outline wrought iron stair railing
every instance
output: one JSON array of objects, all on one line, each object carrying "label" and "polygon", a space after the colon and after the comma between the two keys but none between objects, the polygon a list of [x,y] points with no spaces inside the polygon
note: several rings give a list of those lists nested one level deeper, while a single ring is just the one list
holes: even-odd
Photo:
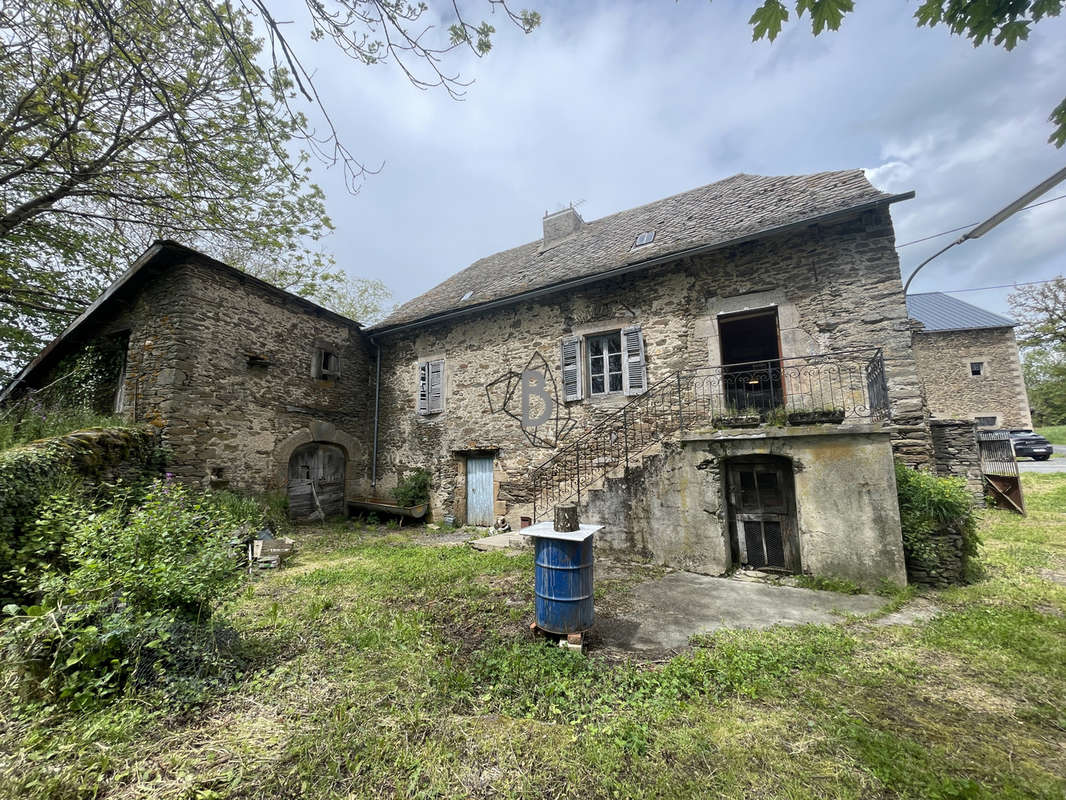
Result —
[{"label": "wrought iron stair railing", "polygon": [[752,427],[767,424],[876,421],[889,418],[889,403],[882,351],[878,347],[794,358],[675,371],[594,425],[531,472],[532,510],[534,522],[547,514],[556,505],[574,498],[580,504],[583,492],[618,468],[625,469],[648,448],[674,434],[697,428]]}]

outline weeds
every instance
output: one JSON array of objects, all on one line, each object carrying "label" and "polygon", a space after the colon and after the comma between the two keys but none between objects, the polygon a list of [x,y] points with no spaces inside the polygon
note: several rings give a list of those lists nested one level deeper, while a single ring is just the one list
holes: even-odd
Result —
[{"label": "weeds", "polygon": [[[172,710],[162,701],[126,699],[78,715],[5,701],[6,732],[0,739],[0,796],[309,797],[552,797],[969,798],[1061,798],[1066,790],[1066,588],[1056,581],[1066,573],[1066,476],[1025,476],[1029,519],[990,511],[982,527],[983,581],[929,594],[942,613],[927,624],[875,627],[864,622],[722,633],[694,638],[692,647],[659,664],[571,654],[530,639],[532,557],[411,544],[418,532],[327,528],[302,534],[300,558],[286,569],[259,577],[255,590],[225,611],[225,621],[256,647],[254,660],[195,709]],[[614,578],[597,589],[597,609],[622,606],[632,583]],[[901,606],[914,595],[914,589],[892,592],[890,602]]]}]

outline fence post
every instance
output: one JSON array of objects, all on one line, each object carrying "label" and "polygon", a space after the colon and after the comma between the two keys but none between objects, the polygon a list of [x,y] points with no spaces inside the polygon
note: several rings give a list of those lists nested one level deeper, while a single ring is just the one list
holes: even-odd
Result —
[{"label": "fence post", "polygon": [[625,469],[628,469],[629,463],[628,438],[627,409],[623,406],[622,413],[622,421],[624,441]]},{"label": "fence post", "polygon": [[676,374],[677,382],[678,415],[679,423],[679,433],[684,434],[683,418],[682,401],[681,372],[679,369]]}]

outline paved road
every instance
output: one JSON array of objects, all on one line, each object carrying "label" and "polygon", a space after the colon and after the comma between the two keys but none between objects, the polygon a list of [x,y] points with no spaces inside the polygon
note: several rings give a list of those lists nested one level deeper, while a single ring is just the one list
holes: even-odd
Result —
[{"label": "paved road", "polygon": [[1066,446],[1062,445],[1054,445],[1053,448],[1056,456],[1060,455],[1064,457],[1054,457],[1046,461],[1040,462],[1034,461],[1030,459],[1022,459],[1018,461],[1019,469],[1022,472],[1034,472],[1043,473],[1066,472]]}]

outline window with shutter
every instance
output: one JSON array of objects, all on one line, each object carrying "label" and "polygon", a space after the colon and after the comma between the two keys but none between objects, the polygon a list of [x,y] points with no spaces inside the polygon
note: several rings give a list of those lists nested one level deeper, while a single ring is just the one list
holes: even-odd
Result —
[{"label": "window with shutter", "polygon": [[418,405],[417,410],[419,414],[431,414],[438,413],[444,410],[444,359],[421,362],[419,368]]},{"label": "window with shutter", "polygon": [[623,373],[626,395],[634,395],[643,393],[647,387],[646,367],[644,346],[640,325],[622,329],[622,342],[625,358],[625,366]]},{"label": "window with shutter", "polygon": [[312,376],[317,379],[335,379],[340,377],[340,368],[339,357],[335,352],[321,348],[316,348],[312,363]]},{"label": "window with shutter", "polygon": [[580,339],[576,337],[567,337],[561,341],[561,369],[564,397],[565,401],[579,400],[583,398],[580,352]]}]

